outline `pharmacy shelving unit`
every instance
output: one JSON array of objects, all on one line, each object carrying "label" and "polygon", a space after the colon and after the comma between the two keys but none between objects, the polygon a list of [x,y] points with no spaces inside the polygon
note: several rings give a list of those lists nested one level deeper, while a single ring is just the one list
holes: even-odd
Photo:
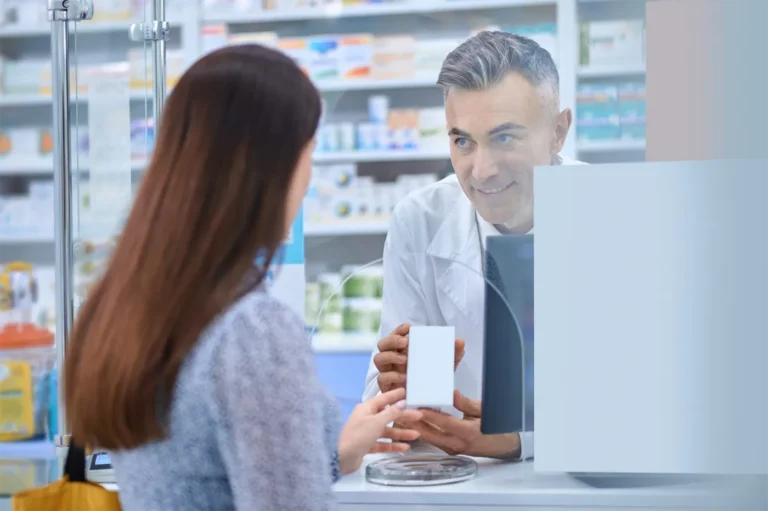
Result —
[{"label": "pharmacy shelving unit", "polygon": [[[576,144],[578,158],[589,163],[628,162],[645,160],[645,140],[620,140],[590,141],[578,140]],[[582,22],[624,20],[628,19],[637,20],[645,19],[645,8],[646,0],[577,0],[576,22],[580,26]],[[576,86],[581,83],[600,83],[632,81],[644,81],[646,70],[645,62],[629,62],[616,65],[576,65]],[[573,110],[577,112],[577,104]]]},{"label": "pharmacy shelving unit", "polygon": [[[492,26],[510,27],[555,22],[557,29],[557,61],[561,79],[561,103],[575,109],[577,85],[582,82],[644,77],[643,65],[600,67],[579,65],[579,23],[585,21],[644,17],[644,0],[404,0],[366,4],[283,11],[228,12],[220,8],[207,13],[199,0],[183,0],[183,8],[168,8],[168,19],[172,26],[171,47],[182,51],[188,65],[203,53],[202,28],[211,25],[225,25],[231,34],[274,31],[281,37],[303,36],[338,33],[371,33],[378,35],[417,33],[421,36],[468,35],[471,30]],[[443,99],[433,76],[416,78],[339,80],[318,81],[317,86],[325,98],[330,117],[345,121],[356,121],[365,110],[367,97],[374,94],[388,94],[394,107],[440,107]],[[344,265],[365,263],[380,256],[387,228],[387,221],[306,225],[307,270],[309,278],[323,271],[336,271]],[[399,174],[428,173],[443,175],[451,171],[446,144],[445,150],[359,151],[317,153],[314,159],[317,164],[356,163],[360,173],[384,181],[393,181]],[[129,22],[94,22],[78,23],[77,63],[87,64],[113,61],[133,46],[128,37]],[[31,94],[13,95],[0,93],[0,128],[51,125],[51,97]],[[0,26],[0,54],[17,58],[39,58],[49,53],[49,25],[42,24],[31,26]],[[564,155],[588,161],[631,161],[644,159],[644,143],[639,141],[577,142],[574,129],[563,150]],[[30,180],[51,178],[52,162],[47,159],[13,158],[0,162],[0,196],[24,193]],[[50,237],[0,237],[0,263],[17,258],[29,260],[36,264],[52,264],[53,254]],[[131,97],[133,114],[142,116],[145,91],[134,91]],[[87,96],[80,95],[77,104],[87,119]],[[135,175],[144,168],[144,162],[136,162],[131,166]],[[322,346],[349,345],[323,341]],[[80,162],[80,168],[87,170],[87,162]]]}]

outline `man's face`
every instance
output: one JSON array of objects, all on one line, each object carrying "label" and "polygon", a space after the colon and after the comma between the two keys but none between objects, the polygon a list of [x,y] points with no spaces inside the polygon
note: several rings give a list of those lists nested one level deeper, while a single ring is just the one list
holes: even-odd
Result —
[{"label": "man's face", "polygon": [[511,73],[495,87],[483,90],[450,90],[446,99],[446,114],[451,146],[451,160],[460,184],[482,218],[493,224],[502,225],[511,230],[529,230],[533,224],[533,170],[535,166],[552,164],[553,159],[561,149],[570,124],[571,114],[567,109],[558,115],[552,107],[554,103],[550,92],[535,88],[525,77],[518,73]]}]

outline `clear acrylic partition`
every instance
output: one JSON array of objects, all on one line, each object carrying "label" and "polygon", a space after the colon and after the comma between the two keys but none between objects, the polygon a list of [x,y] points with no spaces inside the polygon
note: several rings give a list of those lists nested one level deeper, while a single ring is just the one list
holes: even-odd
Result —
[{"label": "clear acrylic partition", "polygon": [[[443,275],[439,282],[425,282],[424,295],[437,296],[437,303],[424,303],[420,296],[385,282],[381,258],[361,265],[345,267],[339,274],[318,274],[317,281],[308,283],[305,318],[315,350],[323,357],[354,353],[362,354],[366,369],[376,341],[407,321],[416,326],[453,326],[457,337],[465,341],[465,354],[455,373],[455,388],[467,397],[477,401],[482,409],[483,432],[497,438],[498,456],[509,455],[503,448],[508,445],[500,435],[520,434],[528,452],[532,441],[533,418],[533,242],[532,237],[508,237],[510,242],[495,252],[509,259],[496,258],[501,278],[486,277],[480,264],[479,246],[473,257],[440,258],[424,253],[397,253],[414,264],[413,272]],[[446,451],[418,442],[406,457],[442,455]],[[362,392],[353,396],[348,392],[336,395],[347,413],[360,402]],[[521,478],[532,471],[532,464],[521,464],[514,475]],[[359,373],[354,366],[360,361],[348,356],[346,372]],[[345,375],[326,374],[331,384],[345,379]],[[484,353],[484,339],[487,334],[490,353]],[[421,304],[408,309],[401,308],[400,303]],[[426,478],[423,484],[441,484]],[[383,299],[389,309],[382,315]],[[462,417],[459,410],[451,410],[455,417]],[[413,480],[401,485],[417,485]],[[434,475],[434,466],[428,469]]]}]

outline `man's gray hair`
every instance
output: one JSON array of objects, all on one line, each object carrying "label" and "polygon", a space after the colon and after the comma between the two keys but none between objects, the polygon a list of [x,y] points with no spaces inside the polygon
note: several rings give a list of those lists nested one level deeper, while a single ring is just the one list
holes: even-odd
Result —
[{"label": "man's gray hair", "polygon": [[446,99],[450,90],[454,88],[462,90],[482,90],[492,87],[500,82],[511,72],[519,72],[535,87],[545,86],[552,91],[556,109],[559,103],[559,74],[550,53],[533,40],[522,36],[500,31],[483,31],[470,38],[448,54],[443,63],[437,83],[443,87]]}]

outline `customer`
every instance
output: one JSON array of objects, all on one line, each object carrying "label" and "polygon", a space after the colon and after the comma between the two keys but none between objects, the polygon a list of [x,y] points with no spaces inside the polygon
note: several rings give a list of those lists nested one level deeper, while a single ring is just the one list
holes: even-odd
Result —
[{"label": "customer", "polygon": [[[83,305],[72,334],[65,367],[66,405],[73,437],[78,443],[111,450],[122,502],[127,511],[208,510],[324,510],[333,507],[331,485],[339,474],[356,471],[369,450],[405,450],[418,433],[386,428],[393,419],[421,419],[421,412],[402,411],[403,390],[386,393],[358,406],[339,436],[336,406],[317,380],[311,347],[299,318],[265,292],[262,284],[299,209],[310,179],[312,150],[322,106],[317,90],[288,57],[260,46],[248,45],[221,49],[201,59],[184,74],[168,100],[153,159],[106,273]],[[394,443],[377,443],[379,437],[393,439]]]}]

